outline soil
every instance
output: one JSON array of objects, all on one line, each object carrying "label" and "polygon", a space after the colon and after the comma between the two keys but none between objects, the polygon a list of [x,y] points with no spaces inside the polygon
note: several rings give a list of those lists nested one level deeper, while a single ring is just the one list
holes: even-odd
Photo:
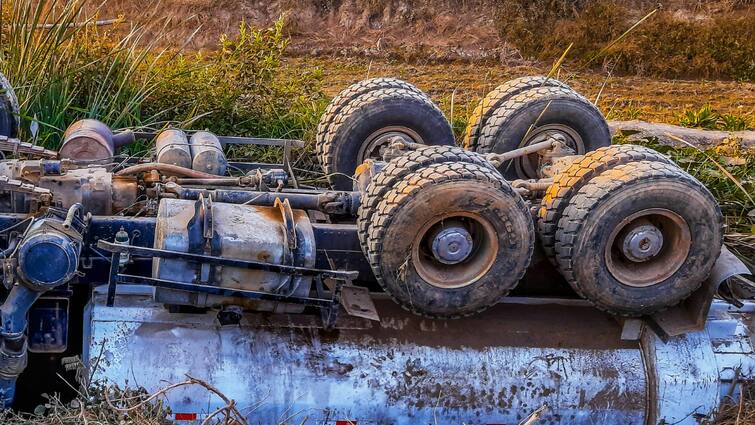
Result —
[{"label": "soil", "polygon": [[[567,67],[555,75],[592,100],[598,99],[597,105],[609,119],[622,120],[640,119],[648,121],[678,124],[683,110],[698,109],[705,105],[709,105],[718,112],[743,117],[751,122],[755,119],[755,84],[731,81],[675,80],[628,76],[611,76],[606,72],[571,69]],[[351,83],[370,77],[389,76],[401,78],[411,82],[431,95],[451,119],[468,116],[481,97],[498,85],[510,79],[526,75],[547,74],[550,70],[548,66],[534,64],[518,66],[506,66],[493,64],[456,62],[452,63],[404,63],[390,60],[342,57],[337,58],[309,57],[289,57],[290,69],[319,68],[324,74],[325,92],[332,97]]]},{"label": "soil", "polygon": [[[503,10],[510,11],[511,5],[502,0],[215,0],[109,0],[100,10],[100,20],[121,17],[130,24],[154,24],[156,33],[165,31],[164,18],[169,20],[167,27],[171,32],[166,41],[198,50],[214,48],[221,34],[235,34],[242,19],[255,26],[268,26],[280,17],[285,16],[287,30],[291,37],[290,52],[311,56],[331,54],[378,58],[486,61],[509,65],[520,65],[529,63],[514,46],[517,40],[507,40],[502,35]],[[629,0],[621,2],[629,8],[623,17],[627,28],[655,8],[670,12],[675,19],[687,22],[703,22],[721,13],[752,13],[751,0],[719,0],[707,2],[692,0]],[[523,3],[553,13],[561,13],[576,18],[588,2],[577,0],[529,0]],[[99,2],[92,2],[92,9],[96,8]]]}]

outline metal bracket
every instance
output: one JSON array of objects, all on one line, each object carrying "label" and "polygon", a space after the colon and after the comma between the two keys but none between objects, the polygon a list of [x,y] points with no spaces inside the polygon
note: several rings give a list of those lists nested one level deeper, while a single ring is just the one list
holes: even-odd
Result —
[{"label": "metal bracket", "polygon": [[[341,302],[340,298],[343,285],[349,283],[358,276],[358,271],[329,270],[235,259],[213,256],[125,245],[99,240],[96,247],[112,254],[106,305],[113,306],[116,292],[116,285],[124,284],[148,285],[163,288],[233,297],[300,304],[320,308],[325,329],[331,329],[335,324]],[[143,257],[180,259],[204,264],[221,265],[272,272],[291,275],[314,276],[317,297],[313,298],[214,286],[203,283],[188,283],[143,276],[120,274],[119,259],[122,252],[128,253],[133,257],[139,256]],[[336,282],[329,294],[322,285],[323,278],[331,278]]]}]

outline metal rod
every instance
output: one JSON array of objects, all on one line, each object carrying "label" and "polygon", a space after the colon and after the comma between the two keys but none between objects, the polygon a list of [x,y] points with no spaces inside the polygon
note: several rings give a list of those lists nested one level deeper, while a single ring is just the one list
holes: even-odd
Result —
[{"label": "metal rod", "polygon": [[234,297],[256,299],[260,300],[284,302],[288,301],[311,306],[324,307],[329,307],[338,301],[332,299],[288,296],[277,294],[223,287],[181,282],[156,278],[122,274],[118,274],[116,278],[119,284],[132,284],[141,285],[145,284],[157,287],[193,292],[198,292],[228,297]]},{"label": "metal rod", "polygon": [[[306,145],[304,141],[293,139],[263,138],[229,136],[217,136],[222,145],[247,145],[270,146],[284,147],[288,144],[292,147],[300,148]],[[134,132],[134,136],[138,139],[143,140],[150,140],[160,134],[156,132]],[[184,131],[189,135],[194,133],[197,131]]]},{"label": "metal rod", "polygon": [[160,171],[166,173],[183,176],[190,177],[210,179],[218,179],[223,177],[170,164],[151,162],[147,163],[138,164],[122,169],[114,174],[118,176],[137,174],[154,170]]},{"label": "metal rod", "polygon": [[497,161],[501,163],[520,157],[541,151],[547,149],[552,148],[554,141],[549,138],[548,140],[530,145],[500,154],[490,154],[486,155],[489,161]]},{"label": "metal rod", "polygon": [[358,275],[358,271],[351,271],[331,270],[284,265],[260,262],[243,260],[189,253],[134,246],[130,245],[117,244],[103,240],[99,240],[97,244],[97,248],[113,253],[129,253],[135,256],[178,259],[203,263],[209,263],[233,267],[296,275],[309,276],[319,275],[336,279],[354,280]]}]

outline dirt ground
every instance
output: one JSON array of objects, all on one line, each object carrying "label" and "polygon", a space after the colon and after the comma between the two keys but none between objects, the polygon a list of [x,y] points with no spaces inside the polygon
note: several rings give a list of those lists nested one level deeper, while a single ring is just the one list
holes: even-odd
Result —
[{"label": "dirt ground", "polygon": [[[566,68],[556,75],[591,100],[599,99],[597,104],[609,119],[635,119],[676,124],[684,110],[695,109],[708,105],[722,113],[732,114],[751,119],[755,118],[755,84],[733,81],[667,80],[627,76],[611,76],[602,72],[582,72]],[[450,104],[454,104],[454,114],[467,115],[485,93],[507,80],[521,76],[548,73],[549,69],[544,66],[508,66],[474,63],[420,63],[410,64],[387,60],[341,57],[322,57],[300,56],[286,59],[295,65],[290,69],[319,68],[324,73],[325,89],[328,95],[334,95],[350,84],[368,77],[393,76],[408,80],[427,92],[447,111],[451,111]]]}]

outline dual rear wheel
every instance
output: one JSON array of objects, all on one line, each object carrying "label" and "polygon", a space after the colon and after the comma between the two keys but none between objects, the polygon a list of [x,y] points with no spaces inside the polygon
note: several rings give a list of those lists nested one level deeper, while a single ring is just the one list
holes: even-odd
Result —
[{"label": "dual rear wheel", "polygon": [[[465,149],[454,147],[450,127],[438,108],[418,89],[397,79],[372,79],[351,86],[332,102],[318,129],[318,154],[335,189],[351,189],[348,177],[364,159],[381,159],[387,146],[399,139],[412,146],[406,154],[393,159],[363,185],[357,223],[360,242],[379,284],[404,308],[425,316],[450,318],[474,314],[494,304],[515,286],[529,266],[537,234],[543,251],[579,295],[611,314],[630,316],[650,314],[681,302],[701,285],[719,254],[722,235],[720,210],[711,194],[700,183],[660,153],[636,145],[612,145],[605,117],[587,100],[562,83],[546,77],[525,77],[502,85],[485,97],[475,110],[465,136]],[[569,153],[581,155],[556,174],[543,196],[525,200],[508,183],[513,179],[542,179],[553,158],[537,153],[510,160],[496,168],[483,156],[488,153],[503,153],[541,141],[550,136],[563,141]]]}]

